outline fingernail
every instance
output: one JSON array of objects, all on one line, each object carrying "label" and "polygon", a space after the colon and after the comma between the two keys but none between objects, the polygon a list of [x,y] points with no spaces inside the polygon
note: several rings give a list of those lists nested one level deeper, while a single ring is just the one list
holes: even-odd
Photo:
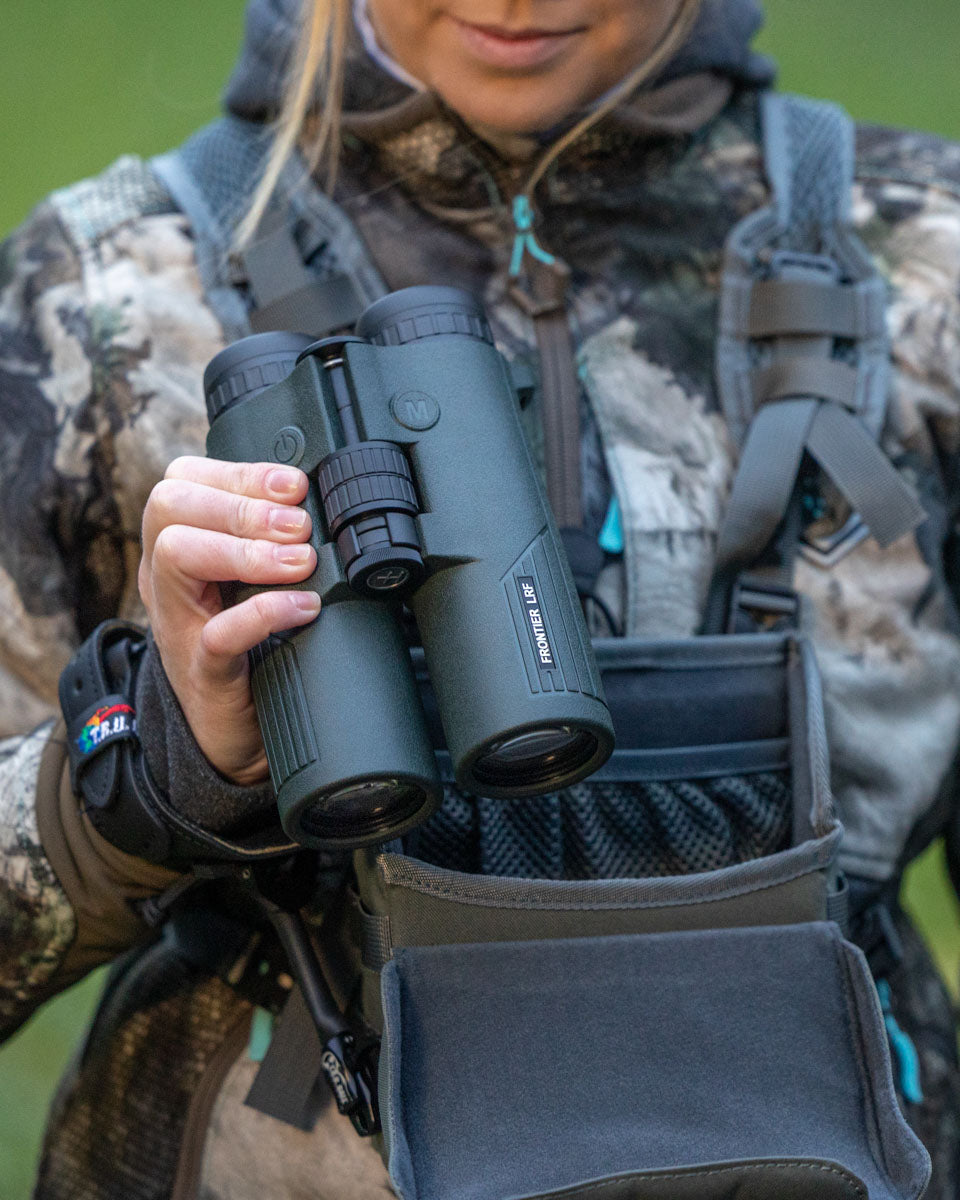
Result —
[{"label": "fingernail", "polygon": [[294,534],[302,532],[308,520],[308,514],[303,509],[291,507],[272,508],[268,516],[268,527],[278,532]]},{"label": "fingernail", "polygon": [[308,543],[300,543],[292,545],[275,547],[274,551],[277,561],[286,565],[306,565],[312,554],[312,546]]},{"label": "fingernail", "polygon": [[299,489],[301,482],[301,473],[295,469],[285,468],[273,469],[268,475],[266,481],[270,490],[283,495],[291,495]]},{"label": "fingernail", "polygon": [[321,609],[321,598],[318,593],[311,591],[301,591],[293,594],[295,606],[302,611],[315,614]]}]

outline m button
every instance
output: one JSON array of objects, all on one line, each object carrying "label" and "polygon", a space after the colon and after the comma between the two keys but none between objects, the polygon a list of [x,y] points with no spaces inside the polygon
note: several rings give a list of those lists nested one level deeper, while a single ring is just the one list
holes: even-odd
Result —
[{"label": "m button", "polygon": [[440,406],[436,399],[427,393],[413,390],[395,394],[392,398],[389,406],[394,419],[402,426],[413,431],[425,431],[436,424],[440,416]]}]

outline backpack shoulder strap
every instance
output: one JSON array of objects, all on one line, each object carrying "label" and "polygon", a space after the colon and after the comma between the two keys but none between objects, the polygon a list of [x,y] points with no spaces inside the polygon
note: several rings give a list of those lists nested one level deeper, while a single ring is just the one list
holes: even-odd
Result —
[{"label": "backpack shoulder strap", "polygon": [[132,154],[120,158],[97,176],[54,191],[49,199],[77,248],[94,245],[127,223],[143,217],[176,212],[176,206],[167,191],[142,159]]},{"label": "backpack shoulder strap", "polygon": [[353,323],[366,306],[388,290],[357,229],[341,207],[317,186],[299,153],[292,156],[283,169],[273,199],[252,241],[240,251],[235,248],[235,231],[246,210],[264,168],[269,149],[269,134],[259,125],[228,116],[198,131],[180,148],[152,160],[149,166],[191,221],[197,238],[198,266],[208,299],[230,339],[270,329],[288,329],[319,337]]},{"label": "backpack shoulder strap", "polygon": [[[874,537],[885,546],[915,527],[925,516],[918,500],[877,445],[885,415],[889,383],[889,348],[885,317],[886,286],[852,224],[851,205],[854,165],[854,133],[852,120],[833,104],[769,92],[762,99],[763,149],[771,200],[732,229],[726,246],[716,357],[716,378],[722,409],[742,454],[719,538],[715,572],[709,593],[704,632],[720,632],[737,626],[735,593],[744,574],[769,553],[776,534],[783,535],[805,453],[810,455],[833,481]],[[771,616],[783,615],[790,604],[793,559],[800,531],[796,516],[776,555]],[[751,604],[758,605],[757,587],[750,585]]]}]

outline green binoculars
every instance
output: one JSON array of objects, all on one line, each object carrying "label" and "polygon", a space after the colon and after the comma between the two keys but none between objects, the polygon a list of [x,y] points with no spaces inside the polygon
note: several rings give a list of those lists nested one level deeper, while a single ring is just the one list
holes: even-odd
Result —
[{"label": "green binoculars", "polygon": [[[415,287],[384,296],[359,317],[355,334],[314,341],[291,333],[267,333],[246,337],[218,354],[205,370],[209,456],[232,461],[274,461],[301,467],[311,482],[304,506],[312,516],[317,571],[300,586],[318,591],[324,603],[320,617],[309,626],[273,636],[250,652],[253,693],[284,830],[307,846],[350,848],[399,836],[428,818],[442,800],[442,787],[402,617],[405,604],[416,621],[454,777],[467,792],[495,798],[519,798],[567,787],[599,769],[614,748],[612,724],[569,565],[521,426],[517,396],[505,361],[495,348],[482,308],[467,292],[445,287]],[[233,603],[257,589],[237,586]]]}]

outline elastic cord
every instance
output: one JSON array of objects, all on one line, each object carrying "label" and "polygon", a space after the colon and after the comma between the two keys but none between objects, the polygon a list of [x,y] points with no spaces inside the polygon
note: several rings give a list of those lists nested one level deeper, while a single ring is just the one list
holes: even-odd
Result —
[{"label": "elastic cord", "polygon": [[702,0],[681,0],[666,32],[647,58],[610,91],[599,105],[588,113],[548,148],[535,166],[523,189],[523,194],[529,199],[551,163],[586,131],[611,111],[628,95],[653,78],[674,56],[690,34],[700,11]]}]

